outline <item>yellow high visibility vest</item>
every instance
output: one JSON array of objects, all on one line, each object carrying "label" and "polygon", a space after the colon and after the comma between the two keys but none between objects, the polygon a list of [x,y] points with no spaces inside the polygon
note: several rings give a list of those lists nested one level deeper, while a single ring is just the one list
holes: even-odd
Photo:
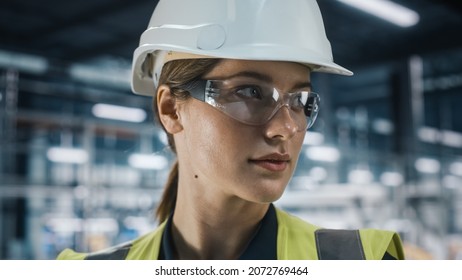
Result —
[{"label": "yellow high visibility vest", "polygon": [[[355,242],[355,238],[361,248],[358,251],[361,259],[372,260],[381,260],[386,253],[393,258],[399,260],[404,259],[404,253],[400,237],[397,233],[390,231],[371,229],[361,229],[357,231],[348,231],[347,234],[353,237],[349,239],[343,239],[344,231],[339,231],[333,230],[333,236],[331,231],[325,231],[321,228],[308,223],[279,209],[276,208],[276,214],[278,226],[277,237],[277,259],[282,260],[301,260],[338,259],[336,254],[346,254],[349,260],[350,249],[342,250],[342,246],[347,243]],[[154,231],[131,242],[108,249],[103,252],[99,252],[91,254],[83,253],[78,253],[70,249],[66,249],[60,253],[57,259],[62,260],[77,260],[92,259],[92,256],[99,255],[106,259],[147,260],[154,260],[158,259],[161,242],[166,223],[166,220]],[[324,239],[324,243],[337,244],[323,251],[320,246]],[[329,253],[329,249],[335,250]]]}]

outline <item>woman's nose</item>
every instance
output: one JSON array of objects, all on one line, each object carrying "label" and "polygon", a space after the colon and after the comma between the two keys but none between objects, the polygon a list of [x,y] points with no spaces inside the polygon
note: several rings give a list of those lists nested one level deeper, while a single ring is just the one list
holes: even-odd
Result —
[{"label": "woman's nose", "polygon": [[268,122],[265,127],[266,129],[265,133],[267,137],[271,139],[276,138],[280,138],[284,140],[287,140],[293,137],[296,133],[300,131],[300,129],[297,123],[295,118],[291,114],[291,110],[288,104],[283,104],[277,111]]}]

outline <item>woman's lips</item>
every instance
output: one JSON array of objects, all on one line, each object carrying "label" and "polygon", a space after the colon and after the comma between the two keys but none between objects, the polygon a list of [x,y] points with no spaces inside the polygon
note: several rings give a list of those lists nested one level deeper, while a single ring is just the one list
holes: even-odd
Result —
[{"label": "woman's lips", "polygon": [[290,161],[290,156],[286,154],[280,154],[277,153],[273,154],[265,155],[265,156],[250,160],[251,163],[268,170],[274,172],[279,172],[284,171],[287,167]]},{"label": "woman's lips", "polygon": [[288,162],[286,161],[282,161],[264,160],[251,160],[250,162],[254,164],[270,171],[276,172],[280,172],[285,170],[287,168],[288,164]]}]

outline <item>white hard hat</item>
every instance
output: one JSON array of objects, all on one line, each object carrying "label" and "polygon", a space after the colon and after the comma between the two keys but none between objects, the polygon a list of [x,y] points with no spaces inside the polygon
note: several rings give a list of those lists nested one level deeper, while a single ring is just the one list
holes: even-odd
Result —
[{"label": "white hard hat", "polygon": [[[313,71],[333,73],[352,76],[352,72],[334,63],[330,43],[327,39],[321,14],[316,0],[292,0],[288,1],[274,0],[160,0],[154,11],[147,30],[142,34],[139,47],[134,52],[132,68],[132,88],[135,93],[146,95],[153,95],[163,66],[167,61],[184,58],[197,58],[206,57],[253,60],[288,61],[309,65]],[[152,58],[146,59],[150,54]]]}]

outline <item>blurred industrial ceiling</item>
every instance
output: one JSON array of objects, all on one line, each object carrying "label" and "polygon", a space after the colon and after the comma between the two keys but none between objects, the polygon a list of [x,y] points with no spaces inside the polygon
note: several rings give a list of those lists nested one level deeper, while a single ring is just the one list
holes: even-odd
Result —
[{"label": "blurred industrial ceiling", "polygon": [[[22,53],[39,55],[60,63],[89,62],[105,57],[112,57],[130,60],[133,52],[137,45],[141,32],[144,31],[157,1],[153,0],[87,0],[77,1],[43,0],[39,1],[25,0],[1,0],[0,5],[0,49]],[[457,0],[393,0],[397,3],[414,10],[420,14],[420,20],[417,25],[406,28],[399,27],[350,7],[336,0],[318,0],[324,17],[327,33],[333,47],[335,60],[339,63],[353,69],[364,65],[406,57],[412,54],[422,54],[438,50],[451,50],[462,46],[462,2]]]}]

